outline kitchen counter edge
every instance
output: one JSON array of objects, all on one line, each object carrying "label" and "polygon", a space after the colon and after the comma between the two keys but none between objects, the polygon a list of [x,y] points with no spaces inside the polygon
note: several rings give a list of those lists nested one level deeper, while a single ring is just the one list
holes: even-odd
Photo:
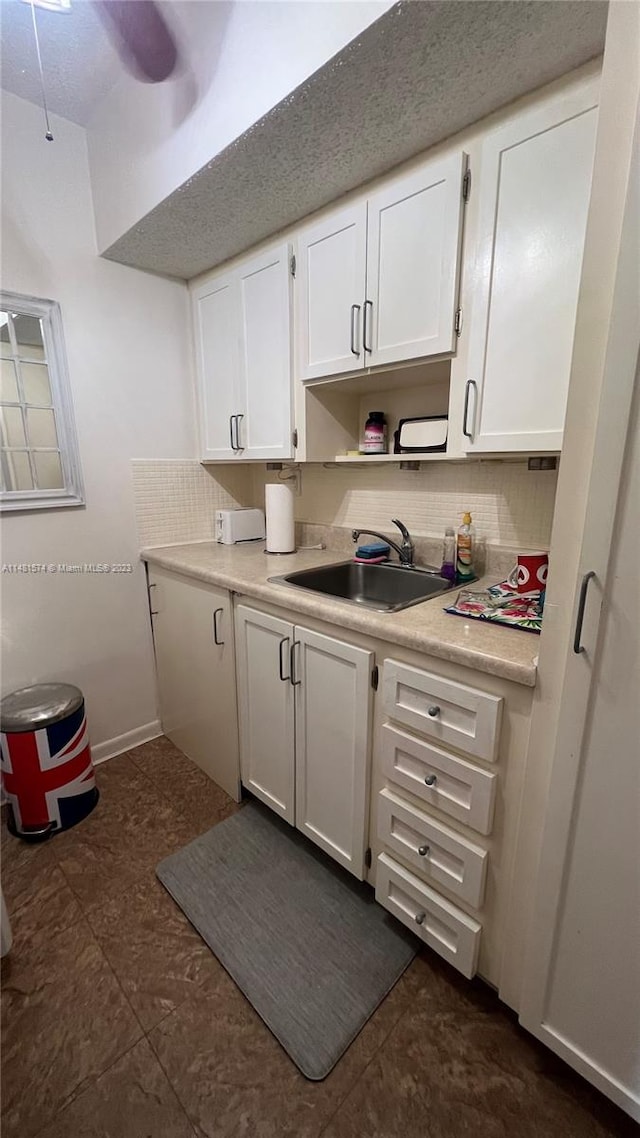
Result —
[{"label": "kitchen counter edge", "polygon": [[[261,564],[256,555],[264,556],[264,549],[218,545],[213,542],[195,542],[169,546],[144,548],[140,553],[141,560],[166,570],[298,613],[367,635],[390,644],[404,647],[529,687],[535,687],[537,674],[536,659],[539,640],[529,649],[526,640],[535,638],[520,631],[469,621],[443,613],[443,596],[392,614],[380,613],[314,594],[306,595],[300,590],[269,582],[268,578],[303,568],[346,560],[339,552],[328,550],[314,554],[303,552],[282,556]],[[493,581],[482,579],[476,585],[481,588]]]}]

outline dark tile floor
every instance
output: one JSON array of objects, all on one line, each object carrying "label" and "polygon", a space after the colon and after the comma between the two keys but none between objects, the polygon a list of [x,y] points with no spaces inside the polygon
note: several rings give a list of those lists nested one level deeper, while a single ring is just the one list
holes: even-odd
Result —
[{"label": "dark tile floor", "polygon": [[431,954],[417,958],[325,1082],[312,1084],[303,1078],[155,878],[156,862],[238,808],[167,740],[160,738],[97,768],[102,799],[94,813],[79,826],[41,846],[28,846],[2,831],[2,880],[14,930],[14,949],[2,966],[2,1138],[313,1138],[622,1138],[640,1132],[627,1118],[518,1027],[514,1019],[482,983],[467,983]]}]

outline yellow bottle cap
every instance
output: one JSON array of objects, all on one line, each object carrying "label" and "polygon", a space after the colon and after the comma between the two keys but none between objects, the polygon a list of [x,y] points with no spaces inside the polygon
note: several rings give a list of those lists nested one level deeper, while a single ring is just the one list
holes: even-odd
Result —
[{"label": "yellow bottle cap", "polygon": [[463,524],[471,524],[472,520],[472,516],[471,516],[470,512],[465,512],[463,516]]}]

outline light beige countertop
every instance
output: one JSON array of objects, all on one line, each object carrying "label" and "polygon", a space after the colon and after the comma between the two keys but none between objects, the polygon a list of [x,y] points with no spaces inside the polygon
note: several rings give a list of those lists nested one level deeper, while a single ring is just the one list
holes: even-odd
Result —
[{"label": "light beige countertop", "polygon": [[[197,542],[143,549],[141,558],[153,565],[260,600],[377,638],[531,687],[535,686],[539,638],[533,634],[449,615],[442,610],[447,598],[440,596],[396,613],[380,613],[340,600],[269,582],[268,578],[298,570],[346,560],[337,550],[310,550],[288,555],[267,555],[263,543],[256,542],[227,546],[213,542]],[[496,582],[498,576],[481,578],[473,587],[481,588]],[[451,599],[457,595],[453,589]]]}]

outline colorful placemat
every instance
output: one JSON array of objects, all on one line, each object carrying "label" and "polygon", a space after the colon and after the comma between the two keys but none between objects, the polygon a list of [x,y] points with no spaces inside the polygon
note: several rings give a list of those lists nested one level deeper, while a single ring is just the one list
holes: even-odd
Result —
[{"label": "colorful placemat", "polygon": [[523,594],[514,591],[508,583],[506,580],[481,591],[463,590],[459,593],[454,603],[443,610],[450,614],[512,627],[539,634],[541,630],[544,601],[544,592],[537,591]]}]

